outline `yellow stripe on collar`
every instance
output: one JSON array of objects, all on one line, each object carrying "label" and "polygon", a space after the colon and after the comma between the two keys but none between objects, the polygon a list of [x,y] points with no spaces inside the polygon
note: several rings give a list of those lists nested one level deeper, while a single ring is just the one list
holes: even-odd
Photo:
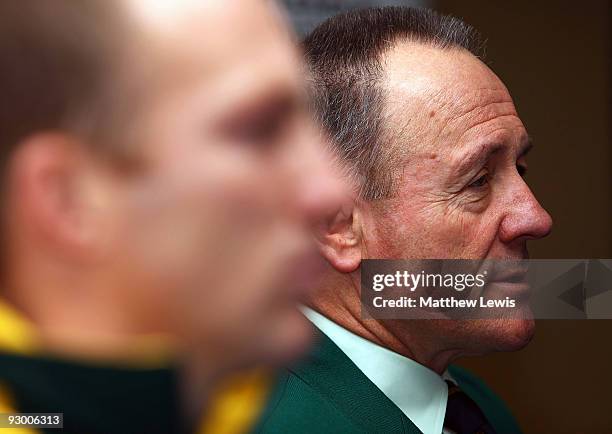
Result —
[{"label": "yellow stripe on collar", "polygon": [[12,308],[0,299],[0,351],[4,351],[26,355],[35,353],[38,347],[38,344],[34,330],[27,320],[26,320]]},{"label": "yellow stripe on collar", "polygon": [[[15,413],[16,411],[9,394],[5,388],[0,387],[0,413]],[[0,433],[15,434],[37,434],[40,432],[31,428],[0,428]]]},{"label": "yellow stripe on collar", "polygon": [[[0,351],[24,355],[30,355],[36,352],[39,346],[36,338],[36,334],[31,324],[6,303],[0,300]],[[8,390],[0,384],[0,413],[15,413],[17,412],[12,399]],[[12,434],[39,434],[41,431],[30,428],[0,428],[0,433],[6,432]]]},{"label": "yellow stripe on collar", "polygon": [[266,404],[271,388],[272,376],[264,370],[258,369],[250,372],[237,374],[224,381],[217,389],[213,395],[198,434],[242,434],[250,432],[254,427]]}]

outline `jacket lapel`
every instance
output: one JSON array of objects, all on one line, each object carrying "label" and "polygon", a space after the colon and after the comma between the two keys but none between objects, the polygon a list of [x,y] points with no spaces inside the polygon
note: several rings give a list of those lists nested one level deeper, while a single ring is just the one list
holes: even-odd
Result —
[{"label": "jacket lapel", "polygon": [[420,430],[402,413],[400,409],[381,392],[331,340],[322,333],[316,332],[314,349],[306,361],[289,370],[331,401],[342,412],[368,433],[399,433],[420,434]]}]

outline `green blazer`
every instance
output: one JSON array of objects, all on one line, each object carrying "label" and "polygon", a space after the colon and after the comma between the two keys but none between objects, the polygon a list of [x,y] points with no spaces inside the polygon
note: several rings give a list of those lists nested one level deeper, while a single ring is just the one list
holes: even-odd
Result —
[{"label": "green blazer", "polygon": [[[322,333],[318,332],[315,339],[315,346],[310,355],[297,365],[280,374],[266,410],[254,432],[270,434],[274,433],[287,434],[314,433],[318,434],[337,433],[347,434],[352,433],[399,433],[420,434],[421,432],[357,367],[333,342]],[[462,390],[476,402],[499,434],[512,434],[521,432],[515,420],[504,404],[482,381],[459,367],[451,366],[448,370]]]}]

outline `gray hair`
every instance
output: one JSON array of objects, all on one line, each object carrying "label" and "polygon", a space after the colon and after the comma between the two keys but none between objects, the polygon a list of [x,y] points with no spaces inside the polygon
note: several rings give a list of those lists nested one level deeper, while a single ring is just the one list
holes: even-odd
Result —
[{"label": "gray hair", "polygon": [[484,44],[475,29],[457,18],[439,14],[432,10],[403,7],[384,7],[355,10],[337,15],[323,22],[304,39],[303,46],[311,74],[311,87],[315,114],[330,137],[333,151],[358,187],[360,197],[366,200],[375,200],[388,197],[393,193],[394,181],[392,162],[395,155],[388,144],[389,135],[384,128],[383,110],[385,94],[380,84],[382,73],[381,56],[399,40],[403,39],[433,46],[441,49],[462,48],[480,58],[484,57]]}]

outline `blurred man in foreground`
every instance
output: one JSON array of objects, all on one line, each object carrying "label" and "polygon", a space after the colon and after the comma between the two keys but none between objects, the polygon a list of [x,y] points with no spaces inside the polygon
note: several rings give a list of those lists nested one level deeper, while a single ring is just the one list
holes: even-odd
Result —
[{"label": "blurred man in foreground", "polygon": [[360,300],[360,263],[366,258],[413,259],[524,259],[527,255],[526,241],[545,237],[551,229],[551,219],[536,200],[523,179],[530,142],[508,92],[497,76],[477,57],[481,46],[474,30],[461,21],[426,10],[387,8],[350,12],[327,20],[305,39],[304,50],[312,68],[316,108],[349,179],[353,182],[356,198],[324,226],[319,235],[321,251],[330,266],[306,314],[320,331],[312,356],[285,374],[261,431],[301,433],[317,432],[452,433],[512,433],[520,430],[502,402],[478,379],[450,364],[459,357],[519,349],[528,343],[533,333],[533,320],[502,319],[480,320],[367,320],[362,318]]},{"label": "blurred man in foreground", "polygon": [[11,0],[0,3],[0,137],[2,156],[2,267],[0,295],[0,400],[4,411],[64,413],[64,432],[95,433],[166,433],[191,429],[198,417],[211,382],[226,371],[256,362],[281,362],[296,355],[308,342],[310,326],[294,306],[304,295],[313,260],[307,228],[334,208],[339,186],[328,169],[303,104],[299,66],[289,34],[273,5],[262,1],[19,1]]}]

